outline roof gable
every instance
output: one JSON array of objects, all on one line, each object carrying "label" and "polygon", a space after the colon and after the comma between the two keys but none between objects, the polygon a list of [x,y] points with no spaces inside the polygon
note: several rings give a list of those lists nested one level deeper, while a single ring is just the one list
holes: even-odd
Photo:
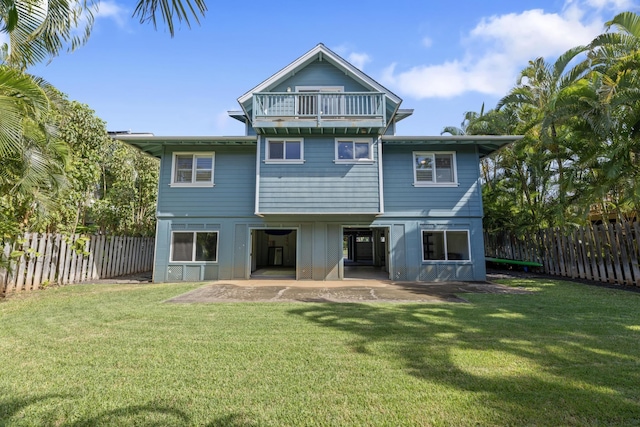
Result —
[{"label": "roof gable", "polygon": [[238,102],[243,105],[250,99],[254,93],[270,91],[298,72],[316,61],[326,61],[340,70],[360,84],[364,87],[370,90],[384,93],[396,106],[403,101],[396,95],[328,48],[324,44],[320,43],[312,49],[238,98]]}]

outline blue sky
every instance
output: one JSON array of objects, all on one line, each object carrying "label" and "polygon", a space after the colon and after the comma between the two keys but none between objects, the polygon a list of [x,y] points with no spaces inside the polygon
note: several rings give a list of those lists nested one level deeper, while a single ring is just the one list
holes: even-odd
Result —
[{"label": "blue sky", "polygon": [[28,70],[34,74],[43,77],[74,100],[87,104],[106,122],[108,130],[127,130],[165,135],[238,135],[243,133],[242,125],[227,116],[227,110],[238,110],[238,97],[321,42],[348,60],[403,99],[402,108],[414,108],[414,115],[400,123],[397,134],[405,135],[438,135],[444,126],[459,125],[465,111],[479,111],[483,101],[489,109],[513,86],[520,70],[532,59],[541,56],[550,61],[569,48],[587,43],[604,30],[603,23],[624,9],[639,12],[638,0],[493,0],[485,2],[474,0],[442,1],[408,0],[355,2],[351,1],[289,2],[247,0],[242,2],[208,2],[209,10],[199,26],[180,28],[173,39],[163,27],[156,31],[151,24],[141,24],[131,17],[135,2],[101,1],[91,38],[85,46]]}]

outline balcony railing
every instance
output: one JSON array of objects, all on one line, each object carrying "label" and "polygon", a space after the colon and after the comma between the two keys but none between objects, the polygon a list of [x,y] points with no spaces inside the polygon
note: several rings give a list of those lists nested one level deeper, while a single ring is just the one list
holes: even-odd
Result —
[{"label": "balcony railing", "polygon": [[254,93],[254,120],[267,120],[273,118],[300,120],[317,119],[319,123],[324,119],[345,119],[349,120],[360,119],[381,119],[383,123],[385,119],[385,98],[383,93],[361,92],[273,92],[269,93]]}]

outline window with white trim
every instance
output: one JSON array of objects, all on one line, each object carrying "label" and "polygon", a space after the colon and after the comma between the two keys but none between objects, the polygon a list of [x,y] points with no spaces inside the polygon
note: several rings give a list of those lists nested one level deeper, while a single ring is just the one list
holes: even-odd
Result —
[{"label": "window with white trim", "polygon": [[177,152],[173,154],[172,169],[172,176],[171,185],[180,186],[213,186],[215,153],[211,152],[187,153]]},{"label": "window with white trim", "polygon": [[414,186],[453,186],[457,185],[456,157],[455,152],[413,152]]},{"label": "window with white trim", "polygon": [[218,231],[195,232],[187,231],[172,232],[171,249],[171,262],[217,262],[218,246]]},{"label": "window with white trim", "polygon": [[372,140],[367,138],[358,139],[346,138],[336,138],[335,143],[335,161],[338,163],[365,162],[373,162],[373,155]]},{"label": "window with white trim", "polygon": [[266,153],[265,162],[270,163],[304,163],[304,152],[303,139],[282,139],[268,138],[266,141]]},{"label": "window with white trim", "polygon": [[432,230],[422,230],[423,261],[470,261],[469,234],[468,230],[444,230],[440,231]]}]

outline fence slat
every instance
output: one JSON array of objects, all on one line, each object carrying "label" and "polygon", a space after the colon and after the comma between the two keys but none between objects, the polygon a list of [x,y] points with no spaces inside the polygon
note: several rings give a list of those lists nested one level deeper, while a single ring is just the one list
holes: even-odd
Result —
[{"label": "fence slat", "polygon": [[37,289],[40,287],[45,256],[45,252],[48,238],[48,234],[42,234],[39,239],[37,249],[33,279],[32,289]]},{"label": "fence slat", "polygon": [[485,253],[489,256],[541,262],[546,274],[606,282],[614,284],[640,286],[640,223],[634,223],[619,223],[584,226],[573,229],[548,228],[520,239],[506,233],[485,234]]}]

